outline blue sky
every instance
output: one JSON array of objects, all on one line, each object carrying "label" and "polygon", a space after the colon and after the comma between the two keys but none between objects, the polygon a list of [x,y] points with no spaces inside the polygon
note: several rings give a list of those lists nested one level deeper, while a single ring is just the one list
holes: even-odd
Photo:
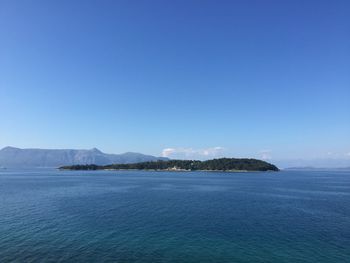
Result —
[{"label": "blue sky", "polygon": [[12,1],[1,0],[0,5],[0,147],[6,146],[50,148],[98,148],[106,152],[136,151],[150,154],[194,158],[204,158],[216,156],[244,156],[276,159],[297,158],[350,158],[350,1],[126,1]]}]

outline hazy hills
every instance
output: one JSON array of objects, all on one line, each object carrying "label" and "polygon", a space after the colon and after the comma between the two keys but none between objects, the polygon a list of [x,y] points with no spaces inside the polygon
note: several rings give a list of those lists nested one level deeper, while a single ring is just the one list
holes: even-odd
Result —
[{"label": "hazy hills", "polygon": [[345,168],[350,167],[350,158],[315,158],[313,159],[295,159],[277,160],[273,160],[274,164],[281,168],[291,168],[295,169],[296,168],[305,170],[305,168],[321,169],[323,168],[332,169]]},{"label": "hazy hills", "polygon": [[113,163],[117,164],[122,163],[135,163],[162,160],[168,160],[167,158],[159,157],[137,153],[129,152],[121,154],[106,154],[95,148],[88,150],[64,149],[23,149],[12,147],[6,147],[0,150],[0,167],[57,167],[65,165],[84,164],[90,164],[105,165]]}]

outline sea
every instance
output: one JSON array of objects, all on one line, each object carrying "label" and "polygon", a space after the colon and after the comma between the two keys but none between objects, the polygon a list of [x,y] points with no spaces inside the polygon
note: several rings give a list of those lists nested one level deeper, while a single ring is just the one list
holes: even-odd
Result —
[{"label": "sea", "polygon": [[61,171],[54,169],[2,169],[0,173],[0,262],[124,262],[161,263],[174,262],[274,262],[278,263],[301,262],[350,262],[350,171],[343,170],[331,171],[296,171],[237,173],[213,172],[162,172],[140,171]]}]

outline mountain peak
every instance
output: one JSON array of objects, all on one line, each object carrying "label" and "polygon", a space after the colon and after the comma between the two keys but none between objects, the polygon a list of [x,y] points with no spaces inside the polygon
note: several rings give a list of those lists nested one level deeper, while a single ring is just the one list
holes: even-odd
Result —
[{"label": "mountain peak", "polygon": [[95,153],[101,153],[103,152],[99,150],[99,149],[95,147],[90,150],[91,151]]},{"label": "mountain peak", "polygon": [[20,149],[15,147],[9,146],[5,146],[7,147],[2,148],[0,151],[9,151],[14,150],[18,150]]}]

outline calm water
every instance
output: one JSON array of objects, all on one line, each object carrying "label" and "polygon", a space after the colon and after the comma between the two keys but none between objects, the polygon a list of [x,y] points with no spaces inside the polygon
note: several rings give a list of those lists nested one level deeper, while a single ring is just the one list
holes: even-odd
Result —
[{"label": "calm water", "polygon": [[48,170],[34,170],[28,171],[2,170],[0,174],[0,262],[174,262],[350,262],[350,172],[342,171],[259,173],[215,173],[195,172],[191,173],[169,172],[76,172]]}]

